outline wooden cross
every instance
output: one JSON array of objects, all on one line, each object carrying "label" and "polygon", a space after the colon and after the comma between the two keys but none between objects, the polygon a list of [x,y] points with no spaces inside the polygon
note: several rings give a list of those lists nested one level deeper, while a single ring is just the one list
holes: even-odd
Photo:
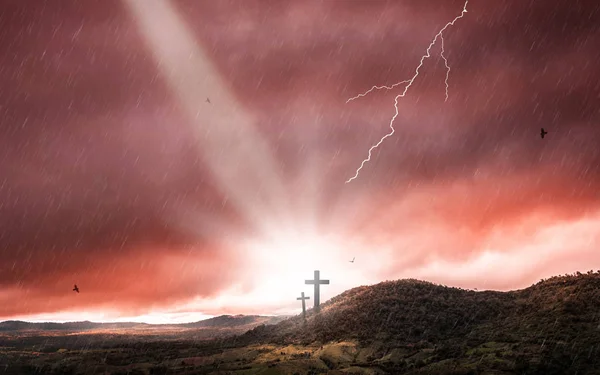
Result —
[{"label": "wooden cross", "polygon": [[306,307],[305,300],[310,299],[310,297],[305,297],[304,292],[302,292],[301,295],[301,297],[298,297],[297,300],[301,300],[302,302],[302,307],[303,317],[305,320],[306,316]]},{"label": "wooden cross", "polygon": [[329,284],[329,280],[320,280],[320,271],[315,269],[314,274],[314,280],[305,280],[305,284],[312,285],[314,284],[314,308],[316,312],[318,312],[320,308],[319,309],[320,301],[320,285],[327,285]]}]

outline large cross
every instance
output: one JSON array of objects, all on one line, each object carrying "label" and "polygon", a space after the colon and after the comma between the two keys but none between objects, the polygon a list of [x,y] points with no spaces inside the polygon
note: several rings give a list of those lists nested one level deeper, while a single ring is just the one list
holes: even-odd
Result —
[{"label": "large cross", "polygon": [[314,284],[314,308],[317,313],[319,311],[320,299],[320,285],[324,284],[329,284],[329,280],[320,280],[320,271],[315,269],[314,274],[314,280],[305,280],[305,284]]},{"label": "large cross", "polygon": [[301,300],[302,302],[302,307],[303,317],[305,320],[306,316],[306,307],[305,300],[310,299],[310,297],[305,297],[304,292],[302,292],[301,295],[301,297],[298,297],[297,300]]}]

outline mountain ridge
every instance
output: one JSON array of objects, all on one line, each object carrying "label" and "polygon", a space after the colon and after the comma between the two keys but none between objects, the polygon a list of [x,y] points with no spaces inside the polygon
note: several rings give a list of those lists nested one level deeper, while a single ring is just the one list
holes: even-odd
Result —
[{"label": "mountain ridge", "polygon": [[10,331],[14,332],[34,330],[45,331],[81,331],[97,329],[111,329],[162,328],[211,328],[234,327],[253,324],[273,324],[287,318],[287,316],[247,315],[230,315],[226,314],[194,322],[186,323],[178,323],[158,324],[131,322],[109,322],[105,323],[93,322],[87,320],[83,321],[78,321],[58,323],[54,322],[31,322],[16,320],[9,320],[0,322],[0,332]]},{"label": "mountain ridge", "polygon": [[[586,275],[578,272],[572,275],[555,276],[522,289],[504,292],[496,291],[475,291],[441,285],[413,279],[386,281],[369,286],[361,286],[346,291],[321,304],[321,311],[318,315],[311,309],[307,310],[307,325],[302,324],[302,317],[298,315],[270,327],[271,332],[277,330],[287,334],[276,336],[280,339],[291,333],[300,334],[302,327],[322,332],[314,339],[321,340],[365,337],[359,333],[353,337],[346,334],[354,316],[359,316],[362,323],[377,323],[387,325],[388,330],[395,327],[394,321],[415,311],[409,309],[417,309],[422,315],[433,309],[451,316],[460,315],[453,303],[466,303],[473,322],[526,313],[535,315],[582,312],[592,309],[591,301],[597,301],[600,307],[600,272],[589,271]],[[262,331],[263,327],[259,326],[251,331]],[[327,326],[336,327],[334,332]],[[400,307],[410,305],[408,310]],[[440,315],[440,319],[449,319]],[[377,329],[378,332],[386,329]]]},{"label": "mountain ridge", "polygon": [[[288,319],[274,325],[260,325],[244,333],[223,340],[228,347],[274,344],[282,347],[319,345],[324,347],[354,343],[356,350],[371,352],[358,366],[376,367],[387,373],[425,374],[452,373],[440,369],[460,368],[460,374],[492,373],[549,374],[600,374],[600,271],[583,274],[578,272],[572,275],[556,276],[519,290],[505,292],[465,290],[412,279],[392,281],[350,289],[322,304],[320,314],[309,309],[305,323],[300,315]],[[323,361],[336,361],[334,357],[324,357]],[[352,366],[352,362],[347,362],[345,366]]]}]

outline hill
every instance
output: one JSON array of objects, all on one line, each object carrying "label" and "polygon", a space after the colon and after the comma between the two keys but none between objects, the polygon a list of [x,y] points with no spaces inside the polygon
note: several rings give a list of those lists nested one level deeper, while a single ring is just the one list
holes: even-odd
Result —
[{"label": "hill", "polygon": [[192,323],[180,324],[178,326],[189,328],[209,328],[228,327],[253,326],[257,326],[262,324],[269,325],[278,323],[290,317],[288,316],[271,316],[249,315],[221,315],[221,316]]},{"label": "hill", "polygon": [[559,374],[600,374],[599,348],[600,344],[600,273],[586,273],[549,278],[523,290],[504,292],[463,290],[415,280],[386,281],[376,285],[359,287],[345,292],[324,303],[319,314],[309,310],[305,324],[300,315],[271,326],[260,326],[228,341],[237,345],[253,345],[269,343],[284,345],[307,345],[311,343],[356,342],[358,348],[372,348],[372,353],[363,362],[378,363],[392,373],[400,373],[410,368],[417,373],[437,373],[434,368],[469,364],[468,369],[480,368],[492,371],[518,371],[522,373]]}]

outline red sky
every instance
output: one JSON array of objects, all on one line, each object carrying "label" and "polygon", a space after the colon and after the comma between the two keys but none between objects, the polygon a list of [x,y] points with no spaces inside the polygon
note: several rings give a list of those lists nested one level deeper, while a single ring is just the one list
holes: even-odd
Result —
[{"label": "red sky", "polygon": [[[198,1],[144,2],[140,9],[134,0],[63,1],[51,4],[34,0],[0,0],[0,229],[0,319],[192,321],[208,315],[297,313],[299,292],[313,292],[304,282],[316,268],[331,284],[322,288],[322,301],[354,286],[411,277],[467,288],[506,290],[526,287],[548,276],[600,268],[600,147],[600,51],[600,7],[596,1],[470,1],[466,15],[444,32],[444,49],[450,68],[448,98],[445,102],[445,69],[438,40],[405,97],[399,100],[394,134],[383,142],[353,181],[347,184],[371,147],[388,131],[396,97],[404,87],[378,91],[346,104],[346,100],[373,87],[410,79],[437,31],[461,13],[464,1]],[[550,133],[542,140],[539,135],[542,126]],[[70,291],[76,282],[82,293]]]}]

